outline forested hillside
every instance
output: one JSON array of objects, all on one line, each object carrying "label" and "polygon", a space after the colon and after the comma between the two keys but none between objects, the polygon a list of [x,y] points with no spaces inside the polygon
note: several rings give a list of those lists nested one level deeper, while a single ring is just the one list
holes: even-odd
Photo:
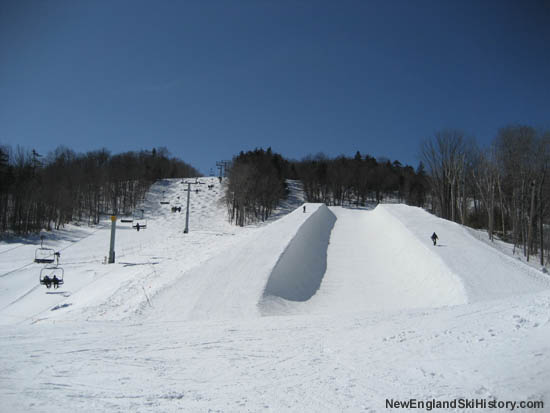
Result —
[{"label": "forested hillside", "polygon": [[340,156],[333,159],[322,154],[307,157],[300,161],[288,161],[268,148],[241,153],[234,158],[228,173],[228,184],[226,190],[226,199],[231,220],[239,225],[268,218],[280,200],[286,196],[285,179],[300,180],[303,184],[304,191],[309,202],[320,202],[329,205],[344,205],[363,206],[367,201],[380,202],[384,199],[390,197],[411,205],[424,206],[429,189],[422,163],[416,170],[409,166],[404,166],[398,161],[392,162],[384,158],[376,159],[369,155],[363,155],[358,151],[354,157]]},{"label": "forested hillside", "polygon": [[85,220],[89,223],[98,223],[101,214],[117,214],[130,213],[143,198],[153,181],[163,178],[198,176],[198,171],[186,163],[178,159],[169,157],[168,149],[160,148],[150,151],[128,152],[114,155],[105,149],[78,154],[67,148],[61,147],[44,156],[33,150],[28,150],[18,147],[14,150],[6,146],[0,146],[0,231],[26,234],[46,229],[58,228],[67,222]]},{"label": "forested hillside", "polygon": [[467,138],[463,132],[455,130],[447,130],[436,133],[433,138],[424,142],[422,152],[428,170],[432,210],[441,217],[470,226],[487,229],[491,240],[496,233],[503,239],[513,243],[515,248],[521,248],[528,260],[531,255],[539,253],[539,257],[542,265],[550,243],[546,228],[549,219],[550,181],[549,177],[550,157],[550,132],[536,129],[526,125],[511,125],[500,129],[490,145],[485,148],[478,147],[474,138]]},{"label": "forested hillside", "polygon": [[234,158],[228,173],[228,183],[226,189],[226,201],[230,221],[242,226],[247,223],[260,220],[265,221],[271,214],[281,199],[286,196],[285,181],[289,176],[289,162],[283,159],[281,155],[274,154],[270,147],[266,151],[259,149],[240,154]]},{"label": "forested hillside", "polygon": [[369,155],[362,155],[358,150],[354,157],[341,156],[331,159],[321,154],[314,157],[308,157],[299,162],[293,163],[293,169],[304,184],[304,189],[309,202],[321,202],[331,205],[349,205],[362,206],[368,201],[379,202],[389,197],[394,198],[401,202],[405,202],[411,205],[423,206],[426,200],[426,194],[428,190],[426,178],[422,163],[415,169],[408,165],[403,166],[398,160],[392,162],[385,158],[376,159]]}]

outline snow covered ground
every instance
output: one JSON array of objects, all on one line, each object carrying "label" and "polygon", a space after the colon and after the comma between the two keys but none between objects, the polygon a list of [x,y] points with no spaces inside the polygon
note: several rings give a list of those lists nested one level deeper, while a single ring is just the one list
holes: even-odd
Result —
[{"label": "snow covered ground", "polygon": [[[399,205],[381,205],[370,211],[307,204],[305,214],[301,207],[303,199],[298,183],[292,182],[291,197],[268,224],[240,228],[226,222],[221,186],[215,178],[200,178],[191,195],[190,233],[184,235],[186,186],[176,179],[155,183],[143,206],[148,227],[138,232],[128,224],[117,223],[116,264],[103,264],[109,245],[109,222],[91,228],[74,226],[48,235],[44,245],[61,251],[61,263],[65,270],[65,285],[54,291],[37,284],[41,265],[32,263],[39,242],[0,242],[0,411],[46,411],[399,411],[387,407],[386,401],[476,399],[507,401],[544,401],[549,412],[550,401],[550,277],[484,243],[461,226],[437,218],[420,209]],[[429,237],[436,230],[440,243],[434,248]],[[171,212],[171,206],[182,206],[182,212]],[[482,411],[487,409],[465,408],[456,411]]]}]

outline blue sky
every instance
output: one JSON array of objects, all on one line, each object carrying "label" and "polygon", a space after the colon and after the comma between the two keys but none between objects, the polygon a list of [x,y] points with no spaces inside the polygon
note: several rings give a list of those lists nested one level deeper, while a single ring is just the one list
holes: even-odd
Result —
[{"label": "blue sky", "polygon": [[0,0],[0,144],[19,145],[46,153],[61,144],[81,152],[105,147],[115,153],[163,146],[207,175],[217,160],[229,159],[240,151],[269,146],[286,157],[297,159],[320,152],[330,155],[367,153],[418,165],[420,142],[443,128],[461,129],[484,145],[492,140],[500,127],[518,122],[550,130],[550,1],[296,1],[255,0],[169,1],[108,1]]}]

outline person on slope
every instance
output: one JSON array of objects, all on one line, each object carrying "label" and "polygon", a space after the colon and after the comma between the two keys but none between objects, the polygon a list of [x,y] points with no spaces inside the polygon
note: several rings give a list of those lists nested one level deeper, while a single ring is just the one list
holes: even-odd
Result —
[{"label": "person on slope", "polygon": [[433,241],[433,245],[435,246],[438,239],[438,237],[436,233],[434,232],[431,237],[432,241]]}]

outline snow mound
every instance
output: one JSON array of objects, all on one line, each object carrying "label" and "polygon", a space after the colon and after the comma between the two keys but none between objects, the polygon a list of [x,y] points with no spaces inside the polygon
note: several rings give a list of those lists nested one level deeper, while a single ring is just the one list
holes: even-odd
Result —
[{"label": "snow mound", "polygon": [[311,298],[319,288],[326,270],[327,262],[327,251],[331,232],[337,217],[323,204],[302,225],[281,256],[270,275],[263,296],[275,296],[294,301],[305,301]]}]

